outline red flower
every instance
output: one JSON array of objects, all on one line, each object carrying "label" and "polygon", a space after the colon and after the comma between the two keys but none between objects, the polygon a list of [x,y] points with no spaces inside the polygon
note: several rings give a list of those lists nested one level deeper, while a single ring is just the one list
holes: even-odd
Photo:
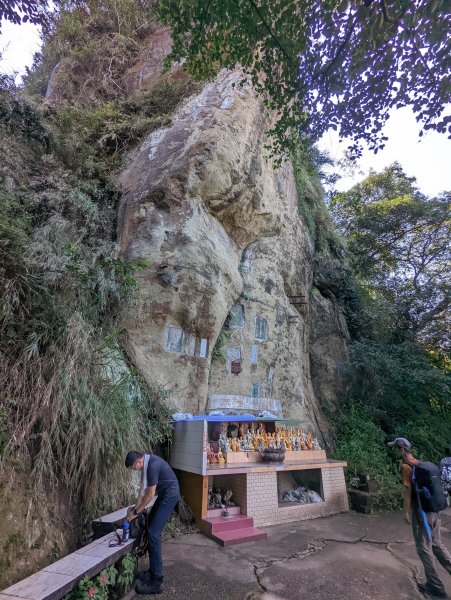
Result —
[{"label": "red flower", "polygon": [[90,587],[88,590],[88,595],[90,598],[94,598],[95,596],[95,591],[93,587]]},{"label": "red flower", "polygon": [[104,586],[106,585],[107,581],[107,576],[105,575],[103,575],[101,579],[101,585]]}]

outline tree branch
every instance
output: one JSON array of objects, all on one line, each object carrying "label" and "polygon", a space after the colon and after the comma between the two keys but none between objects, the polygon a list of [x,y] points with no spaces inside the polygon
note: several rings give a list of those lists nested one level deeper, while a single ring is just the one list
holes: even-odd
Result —
[{"label": "tree branch", "polygon": [[247,0],[257,14],[268,33],[273,40],[281,51],[286,60],[290,63],[292,63],[292,59],[282,45],[278,39],[274,34],[271,27],[268,24],[262,14],[259,8],[255,3],[254,0]]}]

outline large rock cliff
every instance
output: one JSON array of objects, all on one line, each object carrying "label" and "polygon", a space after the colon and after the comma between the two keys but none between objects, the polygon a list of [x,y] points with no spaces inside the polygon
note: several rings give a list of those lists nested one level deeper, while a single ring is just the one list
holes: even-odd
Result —
[{"label": "large rock cliff", "polygon": [[[249,86],[240,87],[241,72],[221,72],[215,80],[205,84],[200,92],[186,100],[173,117],[170,124],[151,133],[129,157],[119,177],[123,191],[118,220],[118,236],[121,256],[131,261],[146,260],[149,266],[139,273],[140,293],[137,308],[126,317],[127,347],[133,361],[144,376],[173,390],[172,401],[179,410],[197,413],[216,408],[234,407],[245,410],[254,407],[283,412],[284,416],[302,418],[327,439],[327,426],[321,407],[322,400],[336,400],[347,361],[346,326],[337,306],[312,288],[314,245],[298,210],[297,193],[291,165],[287,160],[281,168],[276,170],[265,149],[268,122],[261,104]],[[147,89],[152,85],[159,63],[148,51],[147,58],[133,68],[129,79],[137,89],[144,81]]]}]

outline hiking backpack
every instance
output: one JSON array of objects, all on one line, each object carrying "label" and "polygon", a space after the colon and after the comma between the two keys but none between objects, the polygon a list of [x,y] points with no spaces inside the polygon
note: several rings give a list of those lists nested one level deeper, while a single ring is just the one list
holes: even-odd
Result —
[{"label": "hiking backpack", "polygon": [[147,554],[149,546],[148,534],[149,518],[149,513],[143,510],[138,516],[138,517],[131,522],[132,526],[132,537],[136,539],[134,546],[134,553],[136,557],[140,558]]},{"label": "hiking backpack", "polygon": [[441,460],[439,468],[440,470],[440,478],[442,487],[445,492],[451,493],[451,457],[446,457]]},{"label": "hiking backpack", "polygon": [[421,507],[424,512],[439,512],[443,510],[447,507],[447,501],[442,486],[440,476],[440,470],[438,466],[432,463],[426,461],[422,461],[412,467],[412,479]]}]

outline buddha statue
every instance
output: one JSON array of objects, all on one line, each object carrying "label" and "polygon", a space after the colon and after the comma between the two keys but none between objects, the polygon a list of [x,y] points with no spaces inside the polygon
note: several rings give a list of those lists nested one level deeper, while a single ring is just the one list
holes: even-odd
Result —
[{"label": "buddha statue", "polygon": [[225,464],[225,460],[222,452],[221,449],[219,449],[217,455],[217,460],[218,464]]}]

